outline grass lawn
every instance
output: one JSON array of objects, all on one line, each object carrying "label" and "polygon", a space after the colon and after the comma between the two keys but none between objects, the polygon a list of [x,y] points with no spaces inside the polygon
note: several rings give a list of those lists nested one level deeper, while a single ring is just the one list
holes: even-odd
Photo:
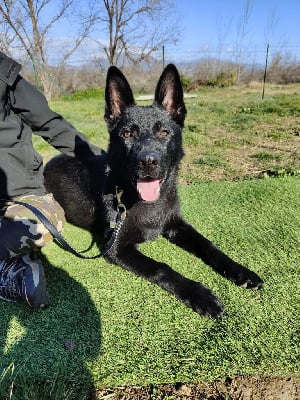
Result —
[{"label": "grass lawn", "polygon": [[[232,257],[256,272],[265,280],[265,287],[259,291],[249,291],[235,286],[218,275],[199,260],[161,239],[142,245],[142,250],[151,257],[167,263],[188,277],[200,281],[215,291],[225,305],[226,315],[219,321],[200,316],[158,287],[116,266],[109,265],[103,260],[86,261],[78,259],[52,244],[43,249],[45,268],[53,304],[48,309],[34,311],[12,304],[0,302],[1,323],[0,398],[24,399],[84,399],[90,386],[95,388],[182,382],[194,383],[237,375],[300,376],[300,292],[299,269],[300,231],[300,180],[297,172],[299,167],[299,135],[290,133],[290,126],[299,129],[300,109],[299,96],[284,93],[285,87],[278,94],[275,86],[268,100],[273,109],[270,116],[260,101],[258,88],[249,87],[237,89],[224,89],[204,90],[198,103],[186,104],[190,113],[185,132],[186,159],[182,166],[180,177],[180,195],[183,214],[190,223]],[[83,101],[62,101],[51,104],[95,142],[105,146],[107,140],[102,120],[103,98],[100,105],[93,99]],[[64,236],[79,250],[89,247],[91,238],[88,233],[67,224]],[[277,171],[277,178],[233,180],[238,176],[245,177],[249,160],[251,176],[260,171],[267,176],[267,171]],[[35,144],[46,159],[54,153],[38,139]],[[236,108],[250,108],[251,112],[241,111],[246,120],[235,125]],[[280,127],[280,137],[267,137],[268,126],[275,131],[272,121]],[[261,150],[263,136],[269,150]],[[246,161],[243,165],[236,160],[237,156]],[[243,133],[242,126],[249,127],[249,132]],[[101,133],[95,128],[99,122]],[[98,249],[94,248],[89,253],[96,253]],[[210,170],[213,178],[208,181]],[[265,156],[264,152],[275,156]]]}]

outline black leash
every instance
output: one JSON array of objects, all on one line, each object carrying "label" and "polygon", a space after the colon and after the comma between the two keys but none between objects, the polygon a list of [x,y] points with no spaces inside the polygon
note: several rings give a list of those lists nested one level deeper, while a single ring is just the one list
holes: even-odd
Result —
[{"label": "black leash", "polygon": [[110,226],[113,230],[113,234],[107,243],[102,251],[98,255],[92,256],[85,256],[80,253],[84,253],[86,251],[79,252],[72,247],[64,238],[56,228],[40,210],[30,204],[21,201],[0,199],[1,202],[5,202],[5,204],[16,204],[21,205],[25,207],[31,211],[43,224],[51,234],[58,245],[63,249],[69,252],[79,258],[86,259],[94,259],[106,256],[112,249],[116,241],[119,234],[124,221],[126,217],[126,209],[125,205],[121,202],[121,198],[123,191],[116,188],[117,208],[118,212],[117,214],[116,221],[111,221]]}]

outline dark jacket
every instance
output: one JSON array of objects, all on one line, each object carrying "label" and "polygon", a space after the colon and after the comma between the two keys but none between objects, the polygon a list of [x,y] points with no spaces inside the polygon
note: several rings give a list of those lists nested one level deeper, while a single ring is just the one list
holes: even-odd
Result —
[{"label": "dark jacket", "polygon": [[34,149],[32,143],[32,133],[37,134],[62,153],[80,158],[88,157],[102,153],[100,149],[90,144],[84,135],[80,133],[60,115],[50,110],[45,97],[32,85],[19,75],[21,66],[16,62],[0,52],[0,198],[9,198],[26,194],[34,194],[41,195],[45,193],[45,189],[43,181],[43,165],[42,158]]}]

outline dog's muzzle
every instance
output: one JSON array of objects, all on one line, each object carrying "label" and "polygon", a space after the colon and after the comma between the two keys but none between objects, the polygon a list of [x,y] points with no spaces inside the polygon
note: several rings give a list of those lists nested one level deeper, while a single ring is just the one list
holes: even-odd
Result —
[{"label": "dog's muzzle", "polygon": [[155,201],[159,198],[160,194],[160,189],[163,179],[159,179],[160,154],[155,151],[151,151],[143,150],[138,153],[137,158],[137,167],[138,173],[137,186],[137,190],[142,200],[147,202],[151,202]]}]

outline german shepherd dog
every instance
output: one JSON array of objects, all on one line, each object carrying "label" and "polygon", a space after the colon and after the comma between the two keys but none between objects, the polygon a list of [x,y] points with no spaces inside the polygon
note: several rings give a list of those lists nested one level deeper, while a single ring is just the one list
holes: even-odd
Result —
[{"label": "german shepherd dog", "polygon": [[107,76],[105,96],[106,101],[105,118],[110,136],[109,151],[83,162],[78,159],[60,155],[49,161],[45,169],[45,184],[48,191],[52,193],[64,209],[68,221],[93,233],[95,238],[101,236],[107,240],[112,236],[113,228],[109,225],[117,218],[118,208],[115,188],[122,189],[122,207],[126,207],[127,215],[109,252],[105,257],[107,261],[118,265],[156,284],[173,294],[199,314],[217,318],[223,315],[223,307],[220,301],[212,291],[200,283],[187,278],[172,269],[167,264],[153,260],[140,252],[137,245],[145,241],[152,240],[161,235],[173,243],[198,257],[220,274],[238,285],[246,288],[257,289],[261,287],[263,282],[258,275],[234,261],[226,255],[185,221],[181,216],[176,184],[179,164],[183,156],[182,141],[182,131],[186,113],[180,76],[175,66],[170,64],[163,71],[157,84],[153,106],[137,106],[128,82],[119,69],[115,67],[110,67]]}]

